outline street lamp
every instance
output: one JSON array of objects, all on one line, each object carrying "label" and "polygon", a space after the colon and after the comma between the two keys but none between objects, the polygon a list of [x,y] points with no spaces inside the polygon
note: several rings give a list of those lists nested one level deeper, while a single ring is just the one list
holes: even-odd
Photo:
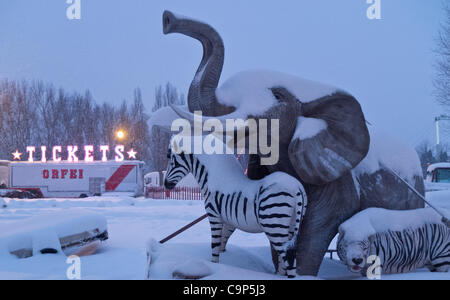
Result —
[{"label": "street lamp", "polygon": [[116,135],[117,139],[122,140],[125,138],[126,134],[123,130],[118,130],[116,133]]}]

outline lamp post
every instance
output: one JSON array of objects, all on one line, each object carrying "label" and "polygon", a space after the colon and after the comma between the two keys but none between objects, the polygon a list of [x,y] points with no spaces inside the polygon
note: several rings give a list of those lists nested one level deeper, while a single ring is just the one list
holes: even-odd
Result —
[{"label": "lamp post", "polygon": [[438,154],[441,150],[440,131],[439,122],[442,121],[450,121],[450,116],[445,115],[441,115],[435,118],[436,134],[436,151]]}]

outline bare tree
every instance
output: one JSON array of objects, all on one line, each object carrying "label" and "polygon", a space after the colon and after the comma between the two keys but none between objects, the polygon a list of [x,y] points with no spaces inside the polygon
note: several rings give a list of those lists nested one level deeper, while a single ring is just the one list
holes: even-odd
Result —
[{"label": "bare tree", "polygon": [[1,148],[0,152],[3,158],[10,159],[12,149],[25,149],[27,145],[35,141],[36,114],[31,103],[29,95],[30,90],[27,82],[23,81],[19,83],[17,82],[3,81],[0,88],[1,132],[0,138],[1,140]]},{"label": "bare tree", "polygon": [[[24,154],[28,145],[39,147],[44,144],[49,149],[59,144],[63,147],[62,157],[67,155],[66,148],[70,145],[80,146],[78,154],[82,156],[84,152],[82,146],[86,144],[93,145],[96,149],[101,145],[109,145],[111,149],[119,143],[125,145],[126,149],[133,148],[138,154],[137,159],[146,162],[146,170],[165,170],[167,163],[166,153],[170,135],[154,126],[151,132],[148,123],[149,117],[146,112],[141,91],[138,87],[134,92],[132,103],[125,101],[118,107],[105,103],[100,105],[96,103],[89,91],[83,93],[73,92],[69,93],[61,88],[57,89],[51,84],[46,84],[41,81],[21,82],[4,80],[0,82],[0,159],[11,159],[11,152],[17,149]],[[165,87],[159,86],[155,92],[155,102],[154,107],[166,107],[169,103],[178,104],[185,104],[184,95],[179,95],[175,87],[169,83]],[[122,129],[127,132],[125,138],[120,140],[116,136],[117,129]],[[158,151],[152,151],[152,144],[164,146],[155,148],[164,150]],[[100,159],[101,153],[96,150],[95,155],[96,159]]]},{"label": "bare tree", "polygon": [[178,94],[178,92],[176,88],[169,82],[168,82],[165,87],[160,86],[162,85],[156,87],[155,92],[155,98],[154,105],[152,109],[152,113],[163,107],[165,107],[169,105],[170,104],[181,105],[185,104],[185,98],[183,94]]},{"label": "bare tree", "polygon": [[161,172],[166,170],[168,162],[167,153],[170,140],[171,134],[166,131],[161,127],[157,125],[151,126],[150,139],[150,157],[152,170],[160,172],[160,181],[162,184],[163,177]]},{"label": "bare tree", "polygon": [[[150,129],[150,148],[149,152],[151,164],[151,169],[154,171],[164,171],[167,167],[167,148],[170,140],[171,134],[166,131],[157,125],[154,124]],[[168,82],[165,87],[161,86],[156,87],[154,104],[152,110],[153,116],[155,116],[162,112],[161,108],[167,107],[169,104],[184,105],[186,102],[185,98],[183,94],[179,94],[176,88],[172,84]]]},{"label": "bare tree", "polygon": [[450,111],[450,5],[444,3],[445,19],[441,26],[441,29],[438,36],[437,41],[437,47],[436,51],[438,55],[437,61],[435,65],[436,73],[434,80],[435,91],[436,101]]},{"label": "bare tree", "polygon": [[145,161],[150,161],[150,152],[149,148],[150,140],[150,134],[149,130],[148,123],[149,116],[146,114],[144,106],[140,89],[136,89],[134,93],[134,100],[133,104],[130,108],[130,119],[132,123],[131,129],[131,133],[133,140],[130,145],[132,147],[138,152],[141,159]]},{"label": "bare tree", "polygon": [[429,165],[434,163],[443,162],[449,162],[449,158],[447,153],[449,148],[448,145],[444,144],[437,147],[431,146],[428,141],[424,141],[416,147],[416,152],[417,152],[420,160],[423,173],[424,176],[426,176],[426,171]]}]

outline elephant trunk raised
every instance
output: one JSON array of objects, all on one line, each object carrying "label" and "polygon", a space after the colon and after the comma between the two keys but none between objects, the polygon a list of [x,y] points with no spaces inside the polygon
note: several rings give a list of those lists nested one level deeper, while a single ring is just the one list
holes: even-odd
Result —
[{"label": "elephant trunk raised", "polygon": [[234,108],[225,106],[218,102],[215,93],[221,74],[224,62],[224,47],[223,42],[219,34],[208,24],[180,16],[178,16],[171,12],[165,11],[163,15],[163,30],[164,34],[177,33],[184,34],[200,41],[203,47],[203,56],[194,78],[190,86],[188,96],[188,107],[191,112],[197,111],[201,111],[206,115],[213,116],[224,115],[234,110]]}]

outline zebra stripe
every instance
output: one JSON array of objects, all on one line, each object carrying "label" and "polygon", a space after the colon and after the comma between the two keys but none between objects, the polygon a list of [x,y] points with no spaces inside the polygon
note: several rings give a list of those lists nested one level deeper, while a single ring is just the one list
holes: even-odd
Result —
[{"label": "zebra stripe", "polygon": [[[211,243],[213,262],[218,262],[220,252],[225,251],[227,241],[236,228],[242,229],[251,232],[264,232],[278,255],[280,261],[278,273],[283,274],[287,273],[289,277],[295,276],[295,257],[297,236],[301,222],[306,210],[307,202],[306,195],[302,186],[299,182],[295,181],[295,187],[283,185],[284,180],[278,176],[277,181],[264,178],[258,181],[250,181],[258,186],[256,192],[249,190],[228,191],[224,190],[213,190],[209,183],[210,173],[224,171],[210,168],[195,155],[170,154],[171,161],[166,174],[166,181],[175,184],[190,172],[194,175],[199,184],[204,199],[205,207],[211,226]],[[286,174],[282,174],[286,177],[286,182],[292,182],[293,178]],[[235,163],[235,159],[231,158],[230,163]]]}]

